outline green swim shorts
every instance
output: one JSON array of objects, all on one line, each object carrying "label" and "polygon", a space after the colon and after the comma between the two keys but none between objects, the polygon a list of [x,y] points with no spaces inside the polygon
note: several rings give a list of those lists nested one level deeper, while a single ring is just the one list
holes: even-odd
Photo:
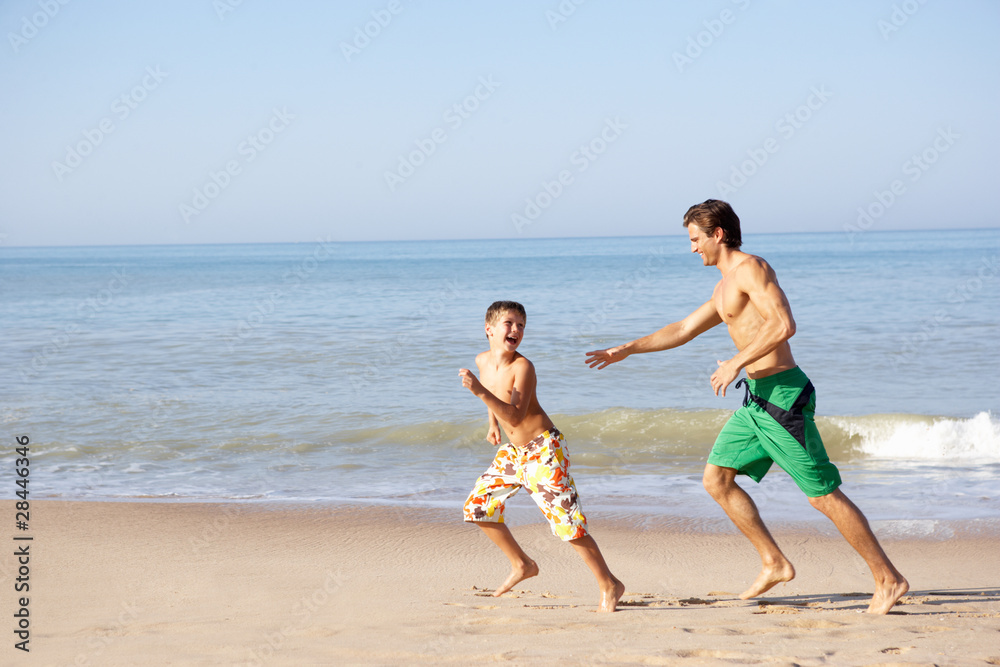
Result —
[{"label": "green swim shorts", "polygon": [[838,469],[829,459],[814,421],[815,405],[815,390],[804,372],[796,367],[770,376],[757,379],[741,379],[734,388],[746,385],[747,391],[742,407],[735,412],[718,436],[707,462],[713,465],[736,469],[738,474],[745,474],[759,484],[774,462],[786,471],[808,497],[826,496],[840,486],[841,480]]}]

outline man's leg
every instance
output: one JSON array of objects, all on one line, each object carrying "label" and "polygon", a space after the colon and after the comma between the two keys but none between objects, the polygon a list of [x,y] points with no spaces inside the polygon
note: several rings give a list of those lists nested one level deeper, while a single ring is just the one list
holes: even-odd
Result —
[{"label": "man's leg", "polygon": [[624,594],[625,588],[621,581],[612,574],[595,541],[590,535],[568,541],[574,548],[591,570],[598,582],[602,595],[600,611],[605,612],[615,612],[617,603]]},{"label": "man's leg", "polygon": [[824,496],[809,498],[811,505],[830,518],[847,541],[865,560],[872,572],[876,585],[876,590],[867,611],[874,614],[886,614],[909,589],[908,582],[889,560],[870,528],[868,521],[858,508],[838,489]]},{"label": "man's leg", "polygon": [[539,571],[537,564],[525,554],[505,524],[501,523],[483,522],[476,523],[484,532],[503,552],[511,562],[512,569],[510,574],[503,584],[494,591],[493,596],[498,597],[509,590],[518,583],[523,580],[537,575]]},{"label": "man's leg", "polygon": [[736,469],[707,464],[704,472],[703,483],[707,491],[720,505],[737,528],[749,539],[760,555],[762,562],[762,571],[752,585],[740,595],[741,599],[748,599],[760,595],[779,583],[790,581],[795,575],[795,569],[779,548],[761,519],[756,506],[751,497],[735,482]]}]

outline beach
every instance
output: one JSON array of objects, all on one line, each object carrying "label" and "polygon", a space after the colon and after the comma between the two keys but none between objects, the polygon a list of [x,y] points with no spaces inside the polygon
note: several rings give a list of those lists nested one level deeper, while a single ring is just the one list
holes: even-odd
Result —
[{"label": "beach", "polygon": [[[0,185],[0,507],[8,516],[0,554],[0,666],[273,665],[1000,665],[1000,393],[990,385],[1000,366],[1000,191],[994,185],[1000,137],[1000,98],[993,68],[1000,58],[1000,1],[875,3],[513,2],[84,2],[27,0],[0,3],[9,48],[0,59],[2,159]],[[578,530],[583,512],[592,538],[564,545],[543,518],[566,514]],[[537,573],[506,532],[463,522],[466,504],[472,518],[503,516]]]},{"label": "beach", "polygon": [[[686,238],[646,238],[0,249],[0,352],[14,381],[0,387],[0,414],[7,446],[0,454],[10,531],[0,564],[0,611],[9,622],[2,664],[80,665],[621,664],[1000,664],[1000,420],[995,393],[982,390],[982,370],[998,363],[996,298],[1000,233],[970,235],[944,232],[758,235],[745,240],[776,267],[796,316],[795,358],[817,387],[817,427],[844,480],[843,491],[860,507],[912,590],[885,618],[863,614],[875,585],[865,564],[777,466],[759,485],[741,479],[798,574],[754,601],[739,600],[761,569],[757,554],[701,486],[702,469],[716,435],[744,398],[738,390],[716,398],[707,379],[733,346],[725,331],[712,330],[680,349],[630,359],[600,372],[586,367],[584,353],[635,338],[690,313],[712,289],[718,273],[693,266]],[[525,493],[506,510],[513,533],[542,571],[497,600],[489,592],[507,578],[508,562],[477,528],[461,522],[461,504],[493,456],[482,403],[462,387],[457,374],[483,349],[483,313],[495,298],[517,298],[529,311],[522,351],[536,365],[539,400],[566,438],[574,477],[594,538],[627,591],[615,615],[599,614],[596,582],[572,549],[554,537]],[[18,468],[30,470],[28,530],[16,529]]]},{"label": "beach", "polygon": [[[995,523],[954,523],[951,539],[884,539],[883,546],[911,584],[911,593],[884,618],[863,614],[874,586],[866,566],[841,538],[811,524],[774,526],[775,536],[797,568],[797,578],[750,602],[737,599],[760,565],[745,538],[730,530],[702,530],[681,517],[590,518],[591,531],[627,592],[615,614],[597,614],[597,588],[583,564],[536,519],[510,526],[542,571],[499,599],[488,594],[507,574],[506,560],[475,527],[461,522],[459,512],[405,506],[304,504],[33,501],[30,537],[30,665],[132,665],[475,664],[498,662],[517,664],[917,664],[1000,664],[1000,560]],[[18,605],[11,584],[17,566],[10,547],[2,559],[3,615],[10,620]],[[29,665],[9,631],[4,662]],[[13,501],[2,502],[4,512],[14,515]]]}]

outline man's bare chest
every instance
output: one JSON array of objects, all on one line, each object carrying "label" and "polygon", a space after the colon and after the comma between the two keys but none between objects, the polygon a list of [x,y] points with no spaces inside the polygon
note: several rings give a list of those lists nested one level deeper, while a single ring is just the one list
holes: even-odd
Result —
[{"label": "man's bare chest", "polygon": [[719,315],[724,322],[730,325],[735,324],[742,320],[745,314],[754,310],[748,295],[731,282],[723,279],[717,286],[713,295],[713,301]]}]

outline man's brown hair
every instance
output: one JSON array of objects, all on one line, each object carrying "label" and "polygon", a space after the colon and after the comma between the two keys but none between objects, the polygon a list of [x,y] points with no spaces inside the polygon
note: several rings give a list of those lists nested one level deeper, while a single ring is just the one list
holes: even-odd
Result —
[{"label": "man's brown hair", "polygon": [[731,248],[739,248],[742,244],[740,225],[740,220],[730,205],[725,201],[709,199],[704,202],[690,207],[684,216],[683,223],[684,228],[693,223],[708,235],[713,235],[716,229],[721,228],[724,233],[723,244]]}]

